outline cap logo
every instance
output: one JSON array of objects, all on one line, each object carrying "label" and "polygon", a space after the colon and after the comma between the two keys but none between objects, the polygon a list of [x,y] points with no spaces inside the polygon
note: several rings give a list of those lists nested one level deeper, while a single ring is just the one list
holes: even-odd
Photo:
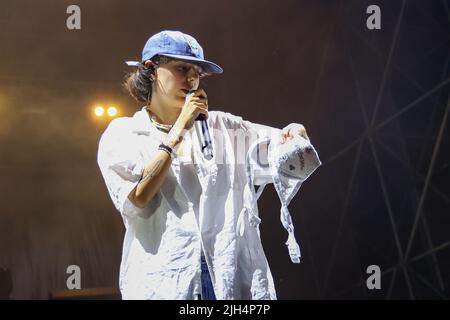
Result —
[{"label": "cap logo", "polygon": [[194,55],[198,56],[199,54],[199,48],[195,42],[191,39],[187,38],[186,41],[191,50],[194,54]]}]

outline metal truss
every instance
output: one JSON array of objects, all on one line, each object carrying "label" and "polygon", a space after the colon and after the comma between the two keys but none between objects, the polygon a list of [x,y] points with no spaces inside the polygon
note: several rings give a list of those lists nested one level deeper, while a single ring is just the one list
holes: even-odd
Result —
[{"label": "metal truss", "polygon": [[[363,44],[378,58],[383,58],[385,62],[371,116],[368,111],[369,107],[364,101],[364,94],[355,65],[355,52],[350,48],[346,48],[350,72],[354,81],[353,85],[365,128],[360,136],[341,148],[339,152],[324,160],[324,165],[330,165],[351,151],[356,151],[351,173],[348,177],[349,181],[338,222],[333,239],[331,252],[318,296],[325,298],[368,298],[365,279],[342,288],[333,287],[334,270],[338,263],[336,257],[341,253],[339,249],[344,233],[351,231],[353,238],[357,237],[359,242],[365,242],[364,236],[358,236],[349,218],[352,214],[352,205],[358,180],[358,171],[362,162],[368,158],[363,158],[363,144],[368,145],[370,152],[366,154],[371,160],[375,170],[390,228],[379,231],[385,236],[393,238],[392,250],[394,258],[390,257],[388,253],[376,248],[376,244],[365,244],[361,247],[372,246],[372,250],[380,252],[389,266],[382,268],[382,279],[388,280],[381,294],[386,299],[393,298],[393,292],[401,281],[406,289],[396,294],[395,298],[421,299],[419,298],[431,298],[449,299],[449,282],[444,279],[449,269],[438,258],[439,253],[450,249],[450,225],[447,241],[435,244],[430,226],[441,222],[430,219],[426,211],[433,207],[427,204],[427,197],[432,193],[442,201],[450,214],[450,195],[433,182],[438,156],[448,156],[448,151],[441,148],[446,130],[449,135],[448,120],[450,110],[449,83],[450,46],[448,37],[438,46],[427,51],[421,61],[437,50],[447,49],[447,56],[442,66],[441,79],[435,79],[431,89],[426,89],[395,62],[400,58],[395,55],[402,36],[401,28],[407,18],[405,12],[411,4],[408,0],[403,0],[398,10],[398,15],[387,55],[380,49],[368,42],[361,33],[347,26],[340,27],[342,32]],[[401,118],[431,99],[435,100],[434,105],[423,112],[431,112],[429,120],[419,135],[423,143],[420,154],[413,160],[408,152],[408,142],[401,130]],[[383,166],[381,154],[387,154],[409,173],[410,188],[404,196],[404,202],[408,202],[413,210],[401,212],[393,206],[393,196],[388,187],[386,179],[397,172]],[[415,99],[405,106],[396,106],[397,110],[381,120],[379,115],[385,106],[382,101],[386,96],[393,71],[403,76],[417,92],[412,92]],[[392,148],[383,141],[382,129],[389,125],[396,130],[396,134],[390,135],[390,139],[395,139],[398,148]],[[428,271],[424,273],[414,267],[417,262],[425,263]],[[418,240],[422,252],[414,255],[413,244]],[[448,20],[446,25],[442,26],[443,30],[450,30],[450,14],[447,14]],[[448,3],[444,1],[439,4],[449,12]],[[407,235],[399,233],[400,228],[407,228]],[[433,141],[431,156],[427,145]],[[430,290],[431,294],[421,292],[424,287]],[[421,173],[419,168],[425,168],[425,174]],[[436,64],[432,59],[429,64]],[[435,20],[432,24],[439,25]],[[360,274],[366,274],[363,269]]]}]

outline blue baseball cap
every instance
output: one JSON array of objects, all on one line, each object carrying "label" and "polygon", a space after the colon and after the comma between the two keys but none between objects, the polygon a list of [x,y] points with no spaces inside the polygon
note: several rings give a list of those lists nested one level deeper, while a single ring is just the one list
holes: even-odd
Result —
[{"label": "blue baseball cap", "polygon": [[[210,61],[205,60],[204,57],[203,49],[195,38],[187,34],[177,31],[164,30],[150,37],[147,41],[142,52],[142,62],[149,60],[158,55],[165,56],[188,62],[194,63],[202,67],[205,72],[210,73],[215,73],[219,74],[223,72],[223,69],[218,65]],[[132,66],[140,65],[138,61],[126,61],[127,65]]]}]

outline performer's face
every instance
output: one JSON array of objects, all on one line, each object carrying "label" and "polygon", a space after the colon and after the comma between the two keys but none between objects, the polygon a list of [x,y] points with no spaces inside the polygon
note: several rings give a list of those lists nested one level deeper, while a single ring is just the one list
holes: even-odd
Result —
[{"label": "performer's face", "polygon": [[169,63],[161,64],[156,69],[156,80],[153,93],[159,96],[157,97],[168,104],[181,108],[184,103],[186,95],[189,90],[196,90],[199,86],[200,80],[203,76],[203,71],[201,67],[192,63],[178,60],[171,60]]}]

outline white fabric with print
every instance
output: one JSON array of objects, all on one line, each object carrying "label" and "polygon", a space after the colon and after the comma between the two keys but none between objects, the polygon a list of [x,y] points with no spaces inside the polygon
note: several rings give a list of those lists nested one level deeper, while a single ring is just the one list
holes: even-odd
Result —
[{"label": "white fabric with print", "polygon": [[[243,210],[248,212],[250,224],[256,227],[261,221],[258,212],[257,201],[262,193],[267,183],[273,182],[275,188],[281,203],[280,217],[283,227],[288,231],[288,238],[286,243],[292,263],[300,263],[300,248],[296,240],[294,232],[294,227],[290,213],[288,209],[289,204],[299,190],[303,182],[322,164],[315,149],[309,141],[296,133],[293,138],[285,143],[281,143],[279,139],[275,139],[263,138],[255,142],[250,148],[247,154],[246,161],[247,184],[244,190],[244,197],[245,201]],[[253,189],[256,181],[254,172],[258,172],[259,177],[264,176],[272,179],[261,184],[257,192]],[[260,155],[266,150],[268,150],[268,155]],[[295,123],[289,126],[294,127]]]}]

